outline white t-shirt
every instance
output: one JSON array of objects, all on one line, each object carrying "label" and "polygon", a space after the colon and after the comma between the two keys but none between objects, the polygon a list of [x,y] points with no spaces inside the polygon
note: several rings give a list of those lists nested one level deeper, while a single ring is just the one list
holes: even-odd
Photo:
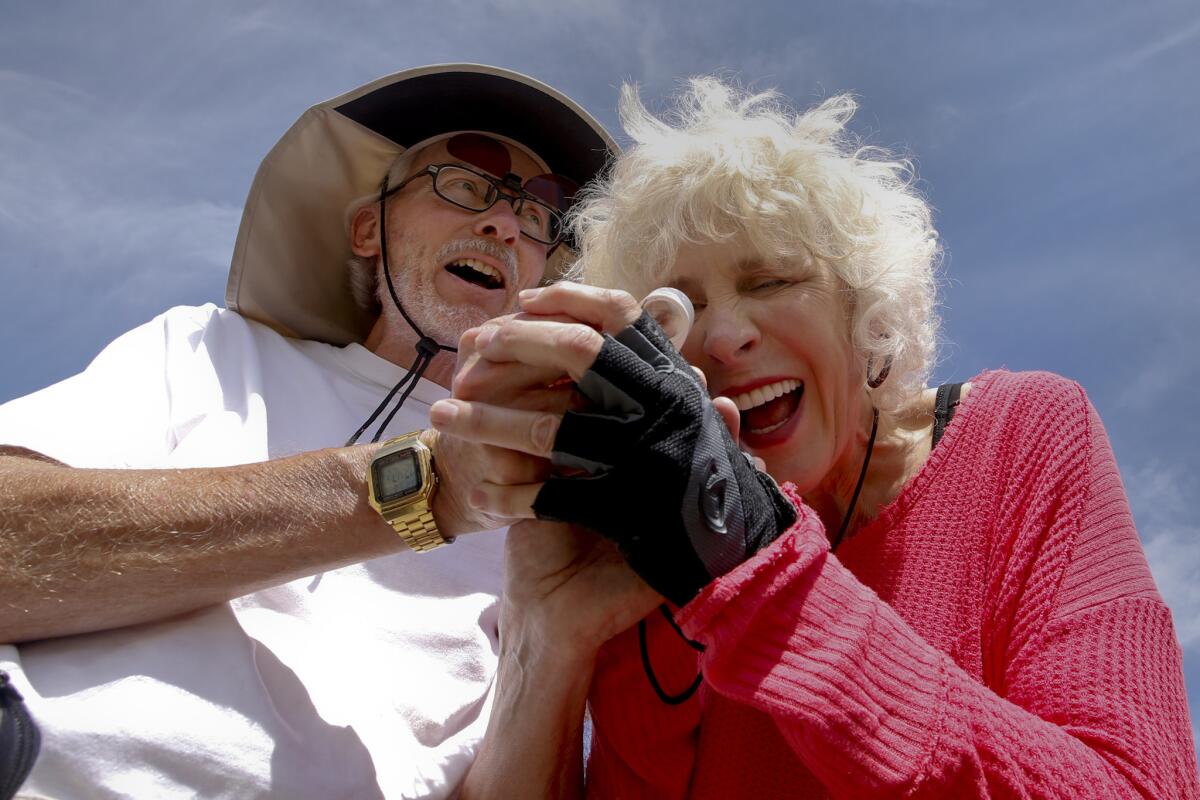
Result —
[{"label": "white t-shirt", "polygon": [[[406,552],[302,579],[174,619],[110,631],[0,648],[0,669],[8,670],[44,734],[41,755],[24,791],[56,798],[443,797],[453,792],[473,758],[485,729],[496,665],[498,601],[502,577],[502,533],[461,536],[455,544],[423,555]],[[179,468],[247,463],[343,444],[405,372],[356,344],[342,348],[287,338],[229,311],[210,306],[175,308],[112,342],[82,374],[0,407],[0,442],[28,447],[77,467]],[[427,426],[428,405],[448,392],[422,380],[388,429],[391,435]]]}]

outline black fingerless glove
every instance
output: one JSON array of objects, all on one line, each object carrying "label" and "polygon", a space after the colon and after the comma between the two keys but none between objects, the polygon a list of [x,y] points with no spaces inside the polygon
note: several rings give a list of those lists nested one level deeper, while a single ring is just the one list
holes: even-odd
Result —
[{"label": "black fingerless glove", "polygon": [[549,478],[532,505],[538,518],[582,524],[615,541],[631,567],[653,588],[678,605],[684,605],[708,583],[746,560],[795,522],[795,509],[770,476],[755,469],[748,456],[739,450],[692,368],[677,352],[657,324],[645,313],[635,323],[605,342],[593,366],[576,385],[591,404],[584,410],[566,412],[555,441],[551,460],[556,466],[582,470],[585,475]]}]

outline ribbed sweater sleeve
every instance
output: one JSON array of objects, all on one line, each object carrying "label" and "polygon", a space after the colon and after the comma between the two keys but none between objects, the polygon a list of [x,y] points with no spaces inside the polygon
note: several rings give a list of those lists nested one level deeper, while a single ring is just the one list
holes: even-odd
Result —
[{"label": "ribbed sweater sleeve", "polygon": [[[709,689],[728,702],[769,716],[798,759],[835,798],[934,797],[1192,798],[1200,796],[1178,646],[1168,610],[1152,585],[1103,427],[1078,386],[1052,376],[1002,376],[994,381],[988,414],[954,445],[981,469],[967,479],[996,487],[981,505],[974,550],[983,564],[980,588],[961,595],[975,600],[980,663],[973,675],[915,631],[911,607],[907,621],[829,552],[822,522],[792,493],[800,514],[796,525],[770,547],[711,585],[676,616],[686,634],[708,646],[699,660]],[[662,720],[674,719],[674,741],[690,741],[698,722],[644,698],[636,706],[608,697],[599,702],[608,742],[622,729],[637,741],[626,753],[644,746]],[[746,786],[680,788],[680,777],[655,789],[657,760],[631,766],[637,780],[622,783],[611,768],[602,769],[624,788],[603,796],[752,796]],[[903,524],[944,518],[942,505],[957,501],[948,481],[940,481]],[[919,591],[957,573],[921,574],[900,564],[895,580]],[[655,669],[685,670],[697,660],[679,653],[676,666],[656,658]],[[781,775],[768,793],[786,796],[788,766],[780,764]],[[596,695],[618,674],[597,667]],[[628,673],[616,684],[629,693],[637,677]],[[641,668],[626,648],[623,670]],[[756,744],[725,739],[730,752]],[[636,642],[613,640],[611,647],[636,647]],[[920,612],[941,617],[940,608]]]},{"label": "ribbed sweater sleeve", "polygon": [[[1196,796],[1185,791],[1188,742],[1178,682],[1179,664],[1168,613],[1162,606],[1132,609],[1108,607],[1052,625],[1038,651],[1023,656],[1021,707],[971,678],[947,656],[930,647],[891,609],[820,548],[823,530],[809,518],[807,529],[797,532],[747,581],[726,584],[723,613],[710,617],[694,604],[685,620],[685,632],[709,643],[703,660],[705,678],[720,694],[770,714],[799,757],[834,797],[971,797],[1156,798]],[[1145,759],[1119,752],[1129,737],[1151,743]],[[1121,634],[1126,625],[1137,625],[1136,634]],[[1154,710],[1171,712],[1151,723]],[[1154,767],[1173,767],[1165,775]]]}]

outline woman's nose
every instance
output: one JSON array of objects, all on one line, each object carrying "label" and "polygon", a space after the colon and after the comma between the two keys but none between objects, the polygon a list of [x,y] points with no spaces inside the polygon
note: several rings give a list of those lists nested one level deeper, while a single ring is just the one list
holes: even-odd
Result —
[{"label": "woman's nose", "polygon": [[706,356],[718,362],[728,365],[752,351],[758,344],[761,337],[758,328],[748,316],[736,309],[715,308],[710,305],[702,316],[700,321],[704,352]]}]

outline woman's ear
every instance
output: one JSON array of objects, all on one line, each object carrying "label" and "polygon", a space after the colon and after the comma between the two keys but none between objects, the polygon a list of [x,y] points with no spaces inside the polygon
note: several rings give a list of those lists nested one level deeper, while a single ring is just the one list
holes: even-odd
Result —
[{"label": "woman's ear", "polygon": [[350,225],[350,243],[352,252],[357,256],[370,258],[379,255],[380,251],[378,204],[372,203],[357,210],[352,217]]}]

